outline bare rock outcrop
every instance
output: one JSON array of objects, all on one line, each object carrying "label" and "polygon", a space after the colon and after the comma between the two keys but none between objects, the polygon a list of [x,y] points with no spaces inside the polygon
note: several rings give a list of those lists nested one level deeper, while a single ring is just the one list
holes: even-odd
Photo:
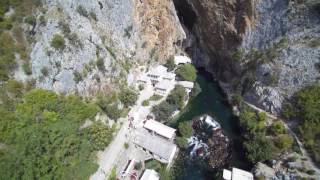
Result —
[{"label": "bare rock outcrop", "polygon": [[[32,28],[34,33],[28,35],[33,39],[30,61],[32,66],[32,74],[29,78],[21,77],[17,71],[16,78],[22,80],[35,79],[37,87],[48,89],[61,93],[70,93],[74,92],[86,96],[94,95],[99,91],[105,91],[125,82],[130,69],[140,64],[144,65],[154,61],[163,61],[176,52],[179,44],[185,38],[185,34],[180,24],[172,2],[168,0],[164,1],[138,0],[102,0],[98,1],[88,0],[43,0],[43,7],[34,13],[37,20],[36,26]],[[56,34],[64,38],[64,48],[58,50],[52,46],[52,40]]]},{"label": "bare rock outcrop", "polygon": [[276,114],[280,112],[283,101],[290,97],[300,89],[315,83],[319,81],[319,55],[320,29],[319,24],[320,20],[319,7],[319,2],[311,0],[270,0],[266,1],[258,0],[214,0],[210,1],[204,0],[195,1],[187,0],[180,1],[176,0],[175,3],[184,26],[190,33],[194,42],[186,45],[191,48],[190,53],[198,66],[205,67],[208,71],[212,72],[221,83],[223,88],[230,96],[234,93],[240,93],[248,101],[266,110]]}]

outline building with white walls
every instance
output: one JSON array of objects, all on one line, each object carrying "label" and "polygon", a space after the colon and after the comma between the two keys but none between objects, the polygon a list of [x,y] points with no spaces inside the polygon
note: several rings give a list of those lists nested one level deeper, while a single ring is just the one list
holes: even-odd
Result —
[{"label": "building with white walls", "polygon": [[190,63],[192,62],[190,58],[186,56],[176,56],[175,55],[174,60],[175,65],[185,64]]}]

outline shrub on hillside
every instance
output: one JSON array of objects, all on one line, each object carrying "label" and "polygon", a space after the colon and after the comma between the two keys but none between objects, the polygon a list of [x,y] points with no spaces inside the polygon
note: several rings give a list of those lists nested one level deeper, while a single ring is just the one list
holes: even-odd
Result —
[{"label": "shrub on hillside", "polygon": [[59,50],[64,50],[65,46],[65,42],[64,38],[60,35],[59,34],[55,34],[52,40],[51,41],[51,45],[54,49]]},{"label": "shrub on hillside", "polygon": [[275,122],[271,125],[271,133],[273,133],[275,135],[282,134],[286,133],[286,130],[284,125],[283,122],[281,122],[280,120]]},{"label": "shrub on hillside", "polygon": [[36,18],[33,16],[27,16],[24,21],[26,23],[33,26],[34,25],[36,25]]},{"label": "shrub on hillside", "polygon": [[285,150],[291,148],[293,144],[293,138],[287,134],[280,134],[280,136],[279,134],[275,140],[275,145],[281,150]]},{"label": "shrub on hillside", "polygon": [[106,70],[104,63],[104,60],[102,58],[98,58],[96,62],[96,65],[99,71],[100,70],[101,72],[105,72]]},{"label": "shrub on hillside", "polygon": [[144,100],[142,103],[142,106],[149,106],[149,104],[150,104],[148,100]]},{"label": "shrub on hillside", "polygon": [[89,15],[87,11],[83,6],[80,5],[76,7],[78,8],[76,9],[77,11],[81,16],[88,17]]}]

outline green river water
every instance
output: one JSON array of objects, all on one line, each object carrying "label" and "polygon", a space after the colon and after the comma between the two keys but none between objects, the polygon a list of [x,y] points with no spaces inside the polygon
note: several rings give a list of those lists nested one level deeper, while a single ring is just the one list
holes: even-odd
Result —
[{"label": "green river water", "polygon": [[[231,106],[227,103],[226,98],[219,87],[217,82],[213,80],[210,74],[200,70],[197,77],[197,82],[200,86],[202,90],[200,94],[189,102],[186,108],[181,112],[179,116],[168,125],[175,127],[177,127],[178,123],[184,121],[191,121],[195,117],[205,113],[210,115],[214,117],[221,125],[225,134],[233,141],[232,158],[231,162],[230,167],[235,167],[245,169],[250,169],[249,164],[245,161],[240,139],[240,134],[238,126],[237,119],[232,113]],[[221,173],[221,169],[216,172],[209,172],[205,170],[197,165],[185,162],[184,161],[183,166],[184,171],[182,175],[179,175],[179,179],[189,180],[214,179],[218,179],[217,174]]]}]

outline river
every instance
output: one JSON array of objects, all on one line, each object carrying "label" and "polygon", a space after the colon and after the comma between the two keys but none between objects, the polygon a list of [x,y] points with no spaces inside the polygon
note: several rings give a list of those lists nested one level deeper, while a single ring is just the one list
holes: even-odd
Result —
[{"label": "river", "polygon": [[[247,170],[250,170],[250,167],[244,158],[244,154],[241,148],[240,136],[240,132],[237,123],[237,118],[232,114],[232,110],[229,104],[227,103],[226,98],[219,86],[217,82],[215,82],[210,74],[202,70],[199,70],[196,82],[199,84],[202,90],[200,94],[194,98],[190,100],[188,104],[184,110],[180,114],[177,118],[172,121],[169,125],[173,127],[177,127],[178,123],[184,121],[190,121],[195,117],[200,115],[206,113],[216,118],[216,119],[221,125],[225,134],[233,140],[232,158],[231,162],[230,167],[235,167]],[[221,170],[214,172],[209,172],[197,164],[189,163],[186,158],[182,157],[179,163],[179,167],[183,169],[182,173],[178,175],[177,179],[191,180],[212,179],[217,179],[217,177],[221,175]],[[180,151],[180,158],[182,153]]]}]

